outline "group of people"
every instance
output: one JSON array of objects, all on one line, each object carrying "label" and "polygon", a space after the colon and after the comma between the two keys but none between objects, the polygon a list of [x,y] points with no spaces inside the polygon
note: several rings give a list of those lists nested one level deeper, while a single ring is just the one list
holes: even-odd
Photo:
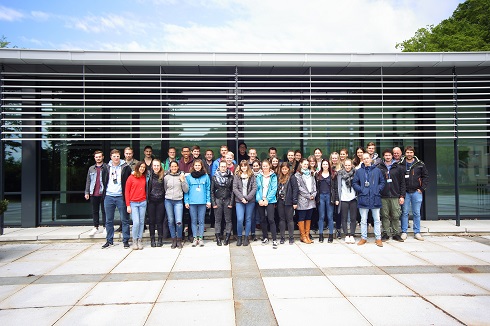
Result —
[{"label": "group of people", "polygon": [[[382,247],[384,240],[404,241],[407,237],[409,210],[413,215],[413,230],[415,239],[423,240],[420,230],[420,210],[424,191],[428,185],[428,172],[423,162],[416,157],[413,146],[407,146],[403,156],[401,148],[385,149],[380,157],[376,152],[375,144],[371,142],[366,149],[357,146],[353,159],[349,158],[348,150],[344,148],[324,158],[321,148],[316,148],[312,155],[304,158],[300,150],[288,150],[285,161],[280,160],[274,147],[269,148],[268,158],[261,161],[257,159],[257,151],[243,143],[239,144],[237,158],[225,145],[220,147],[220,157],[214,160],[214,152],[208,148],[202,158],[199,146],[183,147],[179,159],[175,147],[169,148],[167,160],[163,161],[153,157],[151,145],[144,148],[144,160],[138,161],[133,158],[133,149],[126,147],[123,161],[117,149],[112,149],[110,162],[106,164],[101,150],[94,153],[95,164],[89,168],[86,181],[85,198],[91,201],[94,225],[90,235],[106,231],[106,242],[101,248],[113,246],[114,228],[114,214],[117,207],[121,217],[124,248],[130,248],[130,214],[133,223],[132,234],[132,249],[143,249],[142,237],[147,214],[152,247],[161,247],[167,229],[172,239],[171,248],[183,248],[184,212],[190,215],[188,230],[193,247],[204,246],[204,222],[207,211],[212,217],[215,231],[216,245],[229,245],[232,232],[236,236],[236,246],[247,246],[255,237],[256,228],[262,231],[262,245],[268,245],[270,231],[273,249],[286,242],[294,244],[294,229],[297,224],[300,234],[300,241],[308,244],[314,242],[310,229],[318,227],[319,241],[324,242],[324,228],[328,228],[328,242],[332,243],[335,235],[340,240],[344,234],[346,243],[355,243],[355,229],[360,215],[361,237],[357,244],[365,245],[368,235],[368,216],[372,215],[376,245]],[[105,230],[99,226],[99,212],[101,208]]]}]

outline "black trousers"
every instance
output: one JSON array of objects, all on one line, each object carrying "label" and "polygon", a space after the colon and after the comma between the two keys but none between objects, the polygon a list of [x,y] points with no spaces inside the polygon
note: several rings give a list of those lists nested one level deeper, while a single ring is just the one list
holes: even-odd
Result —
[{"label": "black trousers", "polygon": [[165,223],[167,230],[169,225],[164,222],[165,209],[164,205],[164,201],[163,199],[159,201],[148,201],[148,207],[149,225],[150,237],[153,238],[155,237],[155,229],[158,233],[158,237],[165,237],[164,228]]},{"label": "black trousers", "polygon": [[104,205],[104,200],[102,196],[90,196],[90,201],[92,210],[92,214],[94,227],[98,228],[100,224],[99,223],[99,210],[103,211],[102,212],[102,224],[105,228],[106,221],[106,217]]}]

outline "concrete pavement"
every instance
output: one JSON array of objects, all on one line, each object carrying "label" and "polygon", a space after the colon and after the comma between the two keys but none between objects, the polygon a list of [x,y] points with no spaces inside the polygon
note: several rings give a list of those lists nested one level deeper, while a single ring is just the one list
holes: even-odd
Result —
[{"label": "concrete pavement", "polygon": [[337,323],[348,325],[490,325],[490,221],[462,221],[459,228],[451,221],[422,221],[425,241],[416,241],[412,235],[403,243],[387,241],[382,248],[375,246],[372,235],[366,245],[358,246],[335,240],[332,244],[316,242],[310,245],[300,243],[280,245],[277,250],[254,241],[249,247],[237,247],[235,241],[229,246],[218,247],[214,242],[207,240],[204,247],[193,248],[187,242],[182,250],[170,248],[168,242],[161,248],[150,248],[147,239],[143,251],[124,250],[121,242],[108,249],[99,249],[105,240],[85,237],[91,227],[61,227],[26,229],[6,229],[6,234],[0,237],[0,325],[99,325],[113,323],[131,325],[288,325],[327,323]]}]

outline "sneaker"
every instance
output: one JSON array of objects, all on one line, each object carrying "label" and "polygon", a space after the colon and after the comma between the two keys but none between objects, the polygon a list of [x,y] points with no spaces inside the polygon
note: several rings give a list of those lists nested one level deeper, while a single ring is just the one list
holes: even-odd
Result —
[{"label": "sneaker", "polygon": [[420,241],[424,241],[424,239],[420,233],[418,233],[414,235],[414,238]]},{"label": "sneaker", "polygon": [[138,246],[137,239],[133,239],[132,248],[133,250],[137,250],[139,249]]},{"label": "sneaker", "polygon": [[94,227],[89,233],[88,235],[91,236],[93,236],[97,233],[99,233],[97,228]]},{"label": "sneaker", "polygon": [[277,249],[278,248],[278,244],[276,240],[274,240],[272,241],[273,249]]},{"label": "sneaker", "polygon": [[115,232],[122,232],[122,227],[120,226],[119,225],[118,229],[115,230]]},{"label": "sneaker", "polygon": [[262,241],[262,245],[267,245],[269,242],[268,238],[264,238]]},{"label": "sneaker", "polygon": [[387,241],[391,238],[386,234],[383,234],[381,238],[382,241]]},{"label": "sneaker", "polygon": [[200,247],[203,247],[204,245],[204,243],[203,238],[199,238],[198,242]]},{"label": "sneaker", "polygon": [[142,250],[143,248],[143,243],[141,238],[137,239],[137,242],[138,250]]},{"label": "sneaker", "polygon": [[105,227],[99,232],[102,233],[102,234],[105,238],[107,236],[107,232]]},{"label": "sneaker", "polygon": [[350,242],[350,236],[346,236],[344,240],[345,243],[349,244]]},{"label": "sneaker", "polygon": [[289,240],[289,244],[292,245],[294,244],[294,238],[290,238]]},{"label": "sneaker", "polygon": [[124,246],[124,249],[129,249],[130,247],[129,243],[130,242],[127,241],[123,242]]},{"label": "sneaker", "polygon": [[284,244],[285,243],[285,239],[283,238],[280,239],[280,244]]},{"label": "sneaker", "polygon": [[252,242],[253,240],[254,242],[258,240],[255,234],[253,232],[251,235]]},{"label": "sneaker", "polygon": [[407,233],[402,233],[401,235],[401,239],[404,240],[408,239],[407,238]]},{"label": "sneaker", "polygon": [[381,239],[377,239],[376,241],[375,239],[375,244],[379,247],[383,247],[383,243]]},{"label": "sneaker", "polygon": [[197,246],[199,241],[198,240],[197,238],[194,238],[192,243],[192,247],[196,247]]},{"label": "sneaker", "polygon": [[350,236],[350,242],[351,244],[355,244],[355,240],[354,236]]},{"label": "sneaker", "polygon": [[362,239],[356,244],[359,246],[363,245],[368,241],[365,239],[360,238]]},{"label": "sneaker", "polygon": [[404,242],[404,240],[400,237],[401,236],[397,234],[393,236],[393,240],[400,242]]},{"label": "sneaker", "polygon": [[115,245],[111,242],[107,241],[106,242],[102,247],[102,249],[105,249],[113,246]]}]

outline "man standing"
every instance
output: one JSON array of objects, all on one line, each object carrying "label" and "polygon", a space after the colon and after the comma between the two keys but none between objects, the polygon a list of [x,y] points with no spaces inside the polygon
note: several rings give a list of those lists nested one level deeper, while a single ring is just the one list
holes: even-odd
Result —
[{"label": "man standing", "polygon": [[381,170],[372,165],[372,160],[369,153],[364,153],[362,158],[363,162],[360,167],[356,172],[352,182],[352,185],[356,192],[358,197],[358,206],[361,217],[361,239],[358,243],[359,246],[364,245],[367,241],[367,223],[368,211],[372,212],[374,223],[375,242],[378,247],[384,247],[381,239],[380,220],[380,209],[382,205],[380,194],[385,185],[385,181],[381,172]]},{"label": "man standing", "polygon": [[207,149],[205,153],[205,159],[204,161],[206,170],[209,176],[211,177],[211,170],[214,158],[214,153],[211,149]]},{"label": "man standing", "polygon": [[402,149],[401,151],[400,147],[394,147],[393,150],[393,161],[398,163],[399,162],[401,161],[402,157]]},{"label": "man standing", "polygon": [[191,156],[191,152],[189,147],[187,146],[183,146],[181,152],[182,156],[180,160],[178,161],[179,169],[180,171],[185,173],[186,175],[190,173],[190,170],[193,165],[193,157]]},{"label": "man standing", "polygon": [[426,190],[429,180],[428,170],[426,168],[425,164],[414,155],[414,148],[408,145],[405,149],[405,157],[400,161],[399,165],[405,169],[406,195],[402,210],[401,228],[402,232],[401,238],[404,240],[407,238],[408,218],[409,209],[411,208],[413,216],[413,224],[414,238],[423,242],[424,239],[420,233],[420,222],[421,218],[420,213],[423,197],[422,193]]},{"label": "man standing", "polygon": [[145,145],[144,152],[144,160],[147,167],[151,167],[152,165],[153,158],[152,151],[152,146],[148,146],[150,145],[146,146]]},{"label": "man standing", "polygon": [[393,240],[403,242],[403,240],[400,235],[400,225],[401,205],[403,205],[406,191],[403,168],[394,161],[391,150],[385,149],[382,154],[385,161],[377,166],[381,171],[384,177],[386,184],[381,193],[382,201],[382,207],[380,211],[383,233],[381,238],[383,241],[388,240],[392,235]]},{"label": "man standing", "polygon": [[[94,228],[90,231],[89,236],[93,236],[97,233],[101,233],[105,232],[106,217],[103,200],[103,196],[104,188],[102,180],[103,171],[107,172],[107,165],[103,162],[104,156],[102,151],[96,150],[94,153],[95,164],[89,167],[86,180],[85,195],[86,200],[90,199]],[[102,224],[105,226],[99,230],[99,210],[102,210]]]},{"label": "man standing", "polygon": [[226,145],[222,145],[220,148],[220,153],[221,157],[215,160],[212,165],[211,172],[211,177],[214,176],[215,173],[219,166],[219,161],[220,163],[221,159],[225,160],[226,156],[226,155],[228,152],[228,148]]},{"label": "man standing", "polygon": [[257,152],[255,148],[250,148],[248,151],[249,160],[248,160],[250,168],[252,169],[253,162],[256,160],[257,160]]},{"label": "man standing", "polygon": [[125,161],[127,165],[131,168],[131,171],[135,171],[134,170],[135,165],[139,162],[138,160],[134,159],[133,155],[134,153],[133,149],[130,147],[126,147],[124,150]]},{"label": "man standing", "polygon": [[369,154],[372,160],[371,166],[376,166],[381,163],[382,163],[382,161],[378,154],[378,153],[374,152],[376,151],[376,146],[374,142],[369,142],[367,146],[367,151]]},{"label": "man standing", "polygon": [[168,156],[164,163],[163,162],[163,167],[164,171],[168,171],[170,167],[170,163],[174,161],[178,161],[178,157],[176,157],[176,148],[174,147],[169,147],[168,152],[167,151]]},{"label": "man standing", "polygon": [[203,159],[201,157],[200,150],[200,146],[196,145],[194,145],[193,147],[192,145],[191,152],[193,160],[199,159]]},{"label": "man standing", "polygon": [[238,146],[238,151],[237,160],[238,164],[243,160],[249,161],[249,155],[247,155],[247,147],[246,143],[242,142],[240,142]]},{"label": "man standing", "polygon": [[124,249],[129,249],[129,219],[123,197],[122,176],[122,170],[126,165],[125,161],[120,159],[120,151],[114,148],[111,152],[111,160],[108,164],[108,168],[104,174],[103,172],[104,200],[104,205],[106,212],[106,231],[107,229],[106,243],[101,247],[104,249],[113,246],[114,228],[114,216],[116,208],[117,208],[121,217]]},{"label": "man standing", "polygon": [[277,149],[274,147],[270,147],[268,151],[269,156],[269,160],[272,160],[273,157],[277,157]]}]

